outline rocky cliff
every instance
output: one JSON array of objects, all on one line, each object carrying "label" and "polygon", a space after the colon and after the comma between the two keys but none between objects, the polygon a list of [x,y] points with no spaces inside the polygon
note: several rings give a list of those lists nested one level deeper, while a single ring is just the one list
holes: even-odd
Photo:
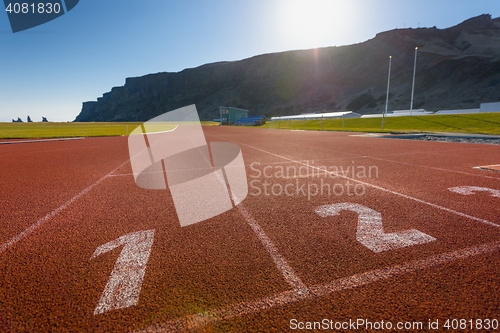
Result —
[{"label": "rocky cliff", "polygon": [[384,110],[389,55],[392,55],[391,87],[389,109],[409,109],[415,45],[418,51],[414,107],[430,110],[478,107],[480,102],[500,101],[500,18],[492,19],[490,15],[480,15],[448,29],[425,28],[393,30],[377,34],[373,39],[354,45],[285,52],[261,55],[239,61],[213,63],[175,73],[164,72],[126,79],[125,86],[113,88],[95,102],[84,102],[82,110],[75,121],[144,121],[168,111],[191,104],[196,104],[201,118],[207,120],[218,117],[218,107],[223,105],[249,109],[251,115],[264,115],[268,116],[327,111],[351,110],[363,113],[379,113]]}]

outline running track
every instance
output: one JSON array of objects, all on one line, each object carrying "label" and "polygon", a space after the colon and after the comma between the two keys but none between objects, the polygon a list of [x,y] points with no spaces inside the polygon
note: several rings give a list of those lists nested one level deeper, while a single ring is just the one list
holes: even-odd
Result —
[{"label": "running track", "polygon": [[[441,332],[446,319],[500,319],[500,173],[472,168],[500,163],[500,148],[494,145],[395,140],[357,136],[351,133],[313,132],[222,127],[206,127],[206,141],[233,142],[241,147],[250,186],[248,195],[241,205],[207,221],[180,228],[169,190],[144,190],[135,185],[128,157],[127,138],[121,137],[0,145],[0,231],[0,331],[11,332],[148,332],[193,331],[280,332],[290,330],[290,321],[311,322],[326,319],[341,323],[361,319],[377,322],[422,322],[425,331],[429,321],[439,320]],[[110,277],[123,253],[123,236],[141,238],[143,265],[144,279],[133,276],[131,284],[142,280],[136,305],[112,310],[105,302],[98,307]],[[342,203],[348,207],[364,207],[373,216],[379,212],[385,234],[417,230],[431,238],[420,244],[374,252],[359,241],[358,213],[346,209],[335,216],[317,213],[318,208]],[[449,189],[473,185],[477,190],[466,196]],[[276,175],[280,168],[301,171],[298,175]],[[322,167],[344,171],[339,176],[322,171]],[[316,185],[323,186],[323,193],[313,194]]]}]

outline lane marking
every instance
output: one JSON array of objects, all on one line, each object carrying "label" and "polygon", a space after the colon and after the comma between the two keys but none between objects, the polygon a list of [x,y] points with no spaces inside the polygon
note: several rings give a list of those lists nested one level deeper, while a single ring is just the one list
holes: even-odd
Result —
[{"label": "lane marking", "polygon": [[102,254],[110,251],[124,244],[124,246],[116,262],[112,272],[99,301],[94,311],[94,315],[101,314],[108,311],[135,306],[138,302],[144,276],[151,249],[153,243],[154,229],[130,233],[100,246],[95,251],[91,257],[90,260]]},{"label": "lane marking", "polygon": [[[145,131],[145,128],[143,123],[140,127],[141,127],[142,131],[141,135],[146,135],[144,136],[151,134],[161,134],[175,131],[179,126],[180,125],[176,125],[173,129],[167,130],[162,131],[150,132]],[[155,126],[153,125],[152,125],[153,127]],[[149,145],[148,146],[149,148]]]},{"label": "lane marking", "polygon": [[[30,149],[29,154],[50,153],[50,152],[63,151],[77,150],[93,148],[100,145],[94,145],[90,146],[80,147],[73,146],[65,148],[51,149],[41,150],[39,149],[35,150],[31,150]],[[13,150],[8,153],[4,154],[0,154],[0,157],[10,156],[13,155],[25,154],[28,152],[24,151],[17,150]],[[108,145],[108,147],[116,146],[116,144],[112,144],[114,145]]]},{"label": "lane marking", "polygon": [[325,296],[341,291],[353,289],[377,282],[401,276],[413,272],[431,268],[480,255],[488,254],[496,251],[500,251],[500,242],[493,242],[437,255],[424,259],[411,261],[406,263],[389,267],[377,269],[343,278],[337,279],[329,283],[322,284],[318,284],[308,288],[309,293],[300,293],[296,290],[284,292],[257,300],[238,303],[222,308],[207,311],[183,317],[173,320],[153,325],[141,330],[136,330],[137,333],[146,333],[177,332],[181,330],[194,329],[202,327],[213,322],[235,318],[253,314],[272,309],[272,308]]},{"label": "lane marking", "polygon": [[300,278],[296,274],[292,267],[288,264],[284,257],[279,253],[276,247],[273,243],[267,236],[263,230],[243,205],[241,204],[236,206],[263,245],[275,263],[277,267],[283,275],[287,283],[291,285],[294,290],[299,293],[307,293],[307,288]]},{"label": "lane marking", "polygon": [[315,212],[322,217],[339,216],[341,211],[347,210],[359,213],[356,240],[362,244],[373,252],[377,253],[390,250],[416,245],[428,243],[436,240],[435,238],[415,229],[407,230],[399,232],[388,233],[384,233],[383,228],[382,217],[380,213],[372,209],[362,205],[353,203],[341,203],[337,204],[324,205],[317,208]]},{"label": "lane marking", "polygon": [[80,198],[91,190],[105,179],[109,177],[113,173],[122,167],[127,163],[129,163],[129,160],[127,160],[89,186],[54,210],[47,214],[32,225],[6,242],[0,245],[0,254],[4,253],[7,250],[30,234],[36,230],[45,223],[45,222],[64,210],[74,202]]},{"label": "lane marking", "polygon": [[500,198],[500,190],[493,189],[484,187],[472,186],[457,186],[459,187],[454,187],[448,188],[449,191],[463,195],[471,195],[475,193],[473,192],[489,192],[491,196],[495,197]]},{"label": "lane marking", "polygon": [[[190,171],[203,170],[207,170],[204,168],[184,168],[182,169],[170,169],[170,171]],[[135,175],[132,173],[119,173],[115,174],[109,175],[109,177],[116,177],[131,176]],[[261,165],[265,166],[270,165],[277,165],[282,166],[283,162],[279,162],[263,163],[258,162],[260,166]],[[143,172],[143,174],[155,174],[164,173],[164,171],[153,171],[149,172]],[[245,167],[250,167],[254,164],[250,163],[252,164],[244,164]],[[226,166],[226,168],[236,168],[238,167],[232,166]],[[292,164],[295,162],[286,162],[285,163]],[[212,172],[213,171],[217,170],[213,167],[212,168]],[[323,160],[332,160],[329,158],[325,159]],[[314,160],[317,161],[322,161],[320,160]]]},{"label": "lane marking", "polygon": [[[465,149],[454,149],[452,150],[448,149],[438,150],[443,152],[439,153],[438,151],[430,152],[424,151],[408,152],[404,152],[387,154],[379,155],[380,157],[369,156],[365,155],[356,154],[345,152],[336,151],[337,153],[344,154],[354,157],[363,158],[367,158],[384,161],[388,162],[414,166],[419,167],[442,171],[468,175],[485,178],[492,179],[500,180],[499,177],[488,176],[484,175],[465,172],[428,166],[415,164],[404,162],[396,161],[388,159],[380,158],[381,157],[387,156],[413,155],[418,154],[433,154],[437,155],[450,156],[449,152],[476,150],[479,148],[467,148]],[[314,146],[315,149],[324,150],[329,152],[333,151],[322,148]],[[458,157],[462,158],[462,156],[454,156]],[[334,158],[337,159],[342,159],[340,158]],[[484,146],[480,148],[485,148]]]},{"label": "lane marking", "polygon": [[[232,195],[233,205],[236,206],[246,221],[271,257],[278,269],[282,274],[285,280],[292,288],[300,293],[307,293],[307,289],[305,285],[297,275],[291,266],[287,262],[283,256],[281,256],[273,242],[268,238],[264,231],[253,217],[241,203],[243,199],[239,197],[231,191],[230,186],[224,177],[222,177],[218,174],[216,174],[217,180],[229,187],[228,190]],[[211,170],[215,170],[214,165]],[[207,161],[212,165],[213,162]]]},{"label": "lane marking", "polygon": [[[481,146],[481,147],[465,149],[460,149],[442,150],[444,151],[438,150],[434,151],[430,151],[429,154],[441,156],[451,157],[462,158],[460,159],[466,158],[470,158],[470,156],[467,156],[457,155],[454,153],[463,152],[471,152],[478,151],[482,152],[488,148],[496,148],[493,146],[489,147],[485,146]],[[486,156],[486,153],[485,155],[482,156]]]},{"label": "lane marking", "polygon": [[480,177],[484,178],[500,180],[500,178],[496,177],[478,174],[471,173],[467,172],[454,170],[435,167],[428,166],[405,162],[397,161],[375,157],[365,156],[363,156],[363,157],[376,160],[400,164],[413,166],[435,170],[448,172],[467,175],[472,176]]},{"label": "lane marking", "polygon": [[78,140],[85,139],[85,137],[73,137],[71,138],[61,138],[45,139],[33,140],[13,141],[0,141],[0,145],[5,144],[16,144],[27,143],[44,142],[59,141]]},{"label": "lane marking", "polygon": [[[398,196],[436,208],[447,212],[479,222],[488,225],[498,228],[500,228],[500,225],[484,219],[479,218],[442,206],[420,199],[401,193],[397,192],[369,183],[359,180],[359,179],[347,177],[348,176],[328,171],[326,173],[334,174],[338,177],[353,181],[391,194]],[[299,164],[324,172],[326,170],[318,168],[312,165],[300,162],[259,148],[246,144],[233,141],[234,142],[265,153]]]},{"label": "lane marking", "polygon": [[500,171],[500,164],[496,164],[494,165],[476,166],[472,168],[482,170],[495,171]]}]

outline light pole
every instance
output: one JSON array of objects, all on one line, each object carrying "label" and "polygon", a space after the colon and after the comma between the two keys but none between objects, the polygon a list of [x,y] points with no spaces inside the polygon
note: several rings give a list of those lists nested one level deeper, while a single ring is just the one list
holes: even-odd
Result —
[{"label": "light pole", "polygon": [[415,47],[414,65],[413,73],[412,90],[411,94],[410,111],[410,117],[412,114],[413,103],[414,95],[414,89],[415,83],[416,67],[417,55],[418,47]]},{"label": "light pole", "polygon": [[388,105],[389,94],[390,80],[391,65],[392,61],[392,56],[389,56],[389,64],[388,77],[387,92],[386,97],[385,110],[383,114],[382,121],[382,130],[384,129],[384,125],[385,115],[387,113]]}]

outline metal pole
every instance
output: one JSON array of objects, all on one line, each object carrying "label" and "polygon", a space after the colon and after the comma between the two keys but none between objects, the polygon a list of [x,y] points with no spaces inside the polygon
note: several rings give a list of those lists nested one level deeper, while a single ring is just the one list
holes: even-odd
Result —
[{"label": "metal pole", "polygon": [[389,64],[388,77],[387,92],[386,97],[385,110],[383,114],[382,121],[382,130],[384,129],[384,125],[385,115],[387,113],[388,107],[389,92],[390,82],[390,74],[391,70],[392,56],[390,56],[389,59]]},{"label": "metal pole", "polygon": [[410,117],[412,114],[413,103],[414,97],[414,91],[415,81],[416,69],[417,53],[418,47],[415,47],[414,67],[413,72],[412,90],[411,95],[410,112]]},{"label": "metal pole", "polygon": [[303,130],[305,130],[306,117],[304,116]]},{"label": "metal pole", "polygon": [[342,128],[344,128],[344,112],[342,115]]},{"label": "metal pole", "polygon": [[321,116],[320,129],[323,130],[323,125],[322,127],[323,119],[323,115]]}]

